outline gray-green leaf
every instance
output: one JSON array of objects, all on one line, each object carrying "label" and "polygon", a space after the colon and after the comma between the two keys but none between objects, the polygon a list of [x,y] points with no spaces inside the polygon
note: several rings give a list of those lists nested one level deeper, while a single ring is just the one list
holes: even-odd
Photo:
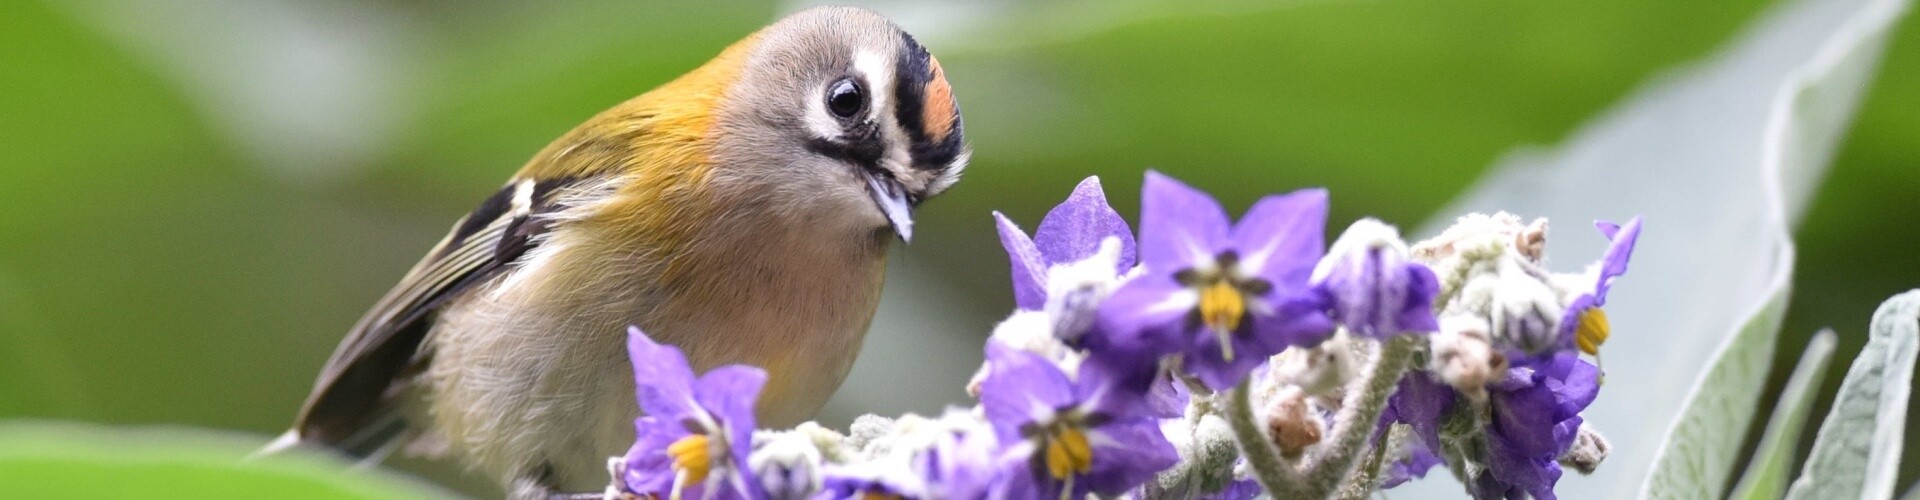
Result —
[{"label": "gray-green leaf", "polygon": [[1638,492],[1649,497],[1712,498],[1723,496],[1768,373],[1794,262],[1790,229],[1816,186],[1878,60],[1888,31],[1906,5],[1901,0],[1791,1],[1778,6],[1720,55],[1645,88],[1553,150],[1517,155],[1442,215],[1499,210],[1553,219],[1552,261],[1581,263],[1601,253],[1605,243],[1585,222],[1644,215],[1646,223],[1632,266],[1608,298],[1614,336],[1605,351],[1607,383],[1585,417],[1608,435],[1617,453],[1591,477],[1563,476],[1557,490],[1566,498],[1626,498]]},{"label": "gray-green leaf", "polygon": [[1832,409],[1820,429],[1807,464],[1786,498],[1892,498],[1902,446],[1905,417],[1916,353],[1920,348],[1920,289],[1896,296],[1881,305],[1874,315],[1869,341],[1849,369]]},{"label": "gray-green leaf", "polygon": [[1790,477],[1796,446],[1837,343],[1837,337],[1832,330],[1823,330],[1812,338],[1776,404],[1762,440],[1740,481],[1730,497],[1735,499],[1756,500],[1780,499],[1784,494]]}]

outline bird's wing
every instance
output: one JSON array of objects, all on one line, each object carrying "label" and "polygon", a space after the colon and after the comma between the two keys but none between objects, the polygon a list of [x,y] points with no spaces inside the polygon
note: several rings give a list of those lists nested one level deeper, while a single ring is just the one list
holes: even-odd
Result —
[{"label": "bird's wing", "polygon": [[323,368],[292,430],[301,442],[320,443],[358,454],[377,448],[398,430],[391,400],[397,386],[432,358],[424,343],[434,313],[449,300],[504,271],[519,258],[542,241],[542,236],[562,220],[556,217],[586,195],[606,189],[604,179],[572,178],[541,181],[519,180],[511,182],[454,225],[453,230],[354,326]]}]

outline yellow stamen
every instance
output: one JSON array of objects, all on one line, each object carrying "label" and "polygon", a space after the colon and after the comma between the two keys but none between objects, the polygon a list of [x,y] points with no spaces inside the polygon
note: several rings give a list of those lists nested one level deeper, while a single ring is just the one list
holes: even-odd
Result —
[{"label": "yellow stamen", "polygon": [[1064,426],[1048,436],[1045,449],[1045,462],[1049,472],[1054,479],[1063,480],[1075,474],[1085,474],[1090,471],[1092,458],[1090,444],[1084,433],[1078,428]]},{"label": "yellow stamen", "polygon": [[1220,337],[1224,358],[1231,361],[1233,357],[1229,335],[1238,328],[1246,312],[1245,298],[1239,290],[1225,280],[1220,280],[1213,283],[1202,290],[1198,306],[1202,321]]},{"label": "yellow stamen", "polygon": [[686,482],[697,483],[705,480],[710,470],[711,464],[711,455],[710,440],[708,436],[700,434],[694,434],[680,439],[669,445],[667,453],[673,460],[675,469],[684,474]]},{"label": "yellow stamen", "polygon": [[862,500],[905,500],[902,496],[897,494],[873,492],[864,492],[858,497]]},{"label": "yellow stamen", "polygon": [[1610,326],[1607,318],[1603,310],[1597,307],[1587,309],[1579,315],[1576,333],[1576,344],[1581,351],[1587,354],[1598,356],[1598,347],[1608,339],[1610,332]]}]

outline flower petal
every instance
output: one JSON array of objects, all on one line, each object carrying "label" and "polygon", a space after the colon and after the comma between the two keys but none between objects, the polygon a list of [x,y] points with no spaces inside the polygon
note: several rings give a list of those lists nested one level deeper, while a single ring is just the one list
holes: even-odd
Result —
[{"label": "flower petal", "polygon": [[1325,189],[1306,189],[1287,194],[1264,197],[1255,203],[1233,229],[1232,243],[1240,252],[1244,269],[1281,284],[1306,283],[1324,251],[1324,237],[1328,206],[1328,195]]},{"label": "flower petal", "polygon": [[1096,356],[1120,356],[1146,364],[1156,363],[1159,356],[1173,350],[1180,335],[1179,330],[1198,304],[1198,295],[1174,281],[1172,270],[1162,271],[1148,270],[1146,274],[1129,281],[1118,289],[1100,305],[1096,327],[1081,340],[1082,344]]},{"label": "flower petal", "polygon": [[1157,473],[1174,465],[1179,459],[1178,453],[1164,436],[1155,420],[1142,418],[1116,421],[1089,430],[1087,434],[1092,450],[1092,467],[1085,479],[1089,490],[1106,496],[1113,496],[1151,480]]},{"label": "flower petal", "polygon": [[1641,217],[1637,216],[1628,221],[1624,226],[1616,226],[1609,222],[1602,221],[1596,222],[1596,227],[1611,241],[1608,248],[1601,259],[1593,301],[1595,306],[1604,306],[1607,295],[1615,278],[1625,274],[1641,228]]},{"label": "flower petal", "polygon": [[1217,201],[1200,191],[1156,171],[1148,171],[1143,186],[1139,253],[1140,260],[1150,271],[1163,269],[1173,272],[1205,262],[1212,262],[1215,253],[1227,244],[1229,224],[1227,214]]},{"label": "flower petal", "polygon": [[994,216],[1002,245],[1009,256],[1013,289],[1017,307],[1026,310],[1041,310],[1046,303],[1045,273],[1048,267],[1040,252],[1033,241],[1009,219],[996,210]]},{"label": "flower petal", "polygon": [[673,463],[665,452],[672,443],[690,434],[688,430],[676,420],[643,415],[635,421],[637,439],[625,456],[621,469],[622,484],[631,492],[663,495],[671,490],[675,475],[671,468]]},{"label": "flower petal", "polygon": [[629,327],[628,349],[636,384],[636,399],[643,412],[671,420],[677,419],[694,411],[693,385],[694,375],[684,356],[678,348],[657,343],[637,327]]},{"label": "flower petal", "polygon": [[1005,444],[1022,441],[1021,427],[1073,403],[1073,386],[1068,377],[1044,357],[990,340],[987,347],[987,362],[990,366],[988,375],[982,383],[980,392],[981,404],[989,421],[993,424],[998,438]]},{"label": "flower petal", "polygon": [[1120,258],[1114,272],[1123,273],[1134,266],[1136,259],[1135,242],[1129,225],[1107,202],[1097,176],[1085,178],[1074,190],[1067,200],[1053,208],[1042,220],[1035,232],[1033,240],[1045,262],[1050,265],[1074,262],[1086,259],[1097,252],[1102,241],[1110,236],[1120,241]]}]

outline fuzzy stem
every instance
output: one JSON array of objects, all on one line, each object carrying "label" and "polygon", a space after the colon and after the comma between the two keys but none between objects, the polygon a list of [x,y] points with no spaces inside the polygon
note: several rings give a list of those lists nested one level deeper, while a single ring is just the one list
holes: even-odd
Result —
[{"label": "fuzzy stem", "polygon": [[1254,420],[1250,397],[1249,381],[1243,379],[1231,392],[1227,414],[1229,423],[1243,456],[1247,461],[1257,482],[1274,498],[1306,498],[1303,492],[1296,489],[1299,482],[1292,466],[1282,458]]},{"label": "fuzzy stem", "polygon": [[1275,498],[1327,498],[1339,489],[1361,455],[1389,399],[1407,368],[1419,339],[1409,335],[1399,335],[1389,340],[1359,382],[1357,390],[1349,392],[1327,440],[1322,442],[1324,452],[1312,457],[1311,461],[1296,468],[1282,459],[1254,421],[1247,381],[1243,382],[1233,390],[1227,415],[1237,442],[1261,485]]},{"label": "fuzzy stem", "polygon": [[1392,426],[1387,432],[1383,432],[1380,440],[1372,445],[1365,459],[1351,475],[1340,493],[1340,497],[1344,500],[1361,500],[1367,498],[1376,488],[1378,484],[1379,471],[1384,461],[1385,454],[1393,440]]},{"label": "fuzzy stem", "polygon": [[1409,365],[1419,337],[1411,335],[1398,335],[1387,341],[1372,367],[1363,377],[1360,390],[1348,394],[1345,404],[1336,416],[1328,451],[1303,468],[1310,487],[1309,498],[1326,498],[1338,488],[1367,447],[1368,439],[1377,427],[1379,419]]}]

